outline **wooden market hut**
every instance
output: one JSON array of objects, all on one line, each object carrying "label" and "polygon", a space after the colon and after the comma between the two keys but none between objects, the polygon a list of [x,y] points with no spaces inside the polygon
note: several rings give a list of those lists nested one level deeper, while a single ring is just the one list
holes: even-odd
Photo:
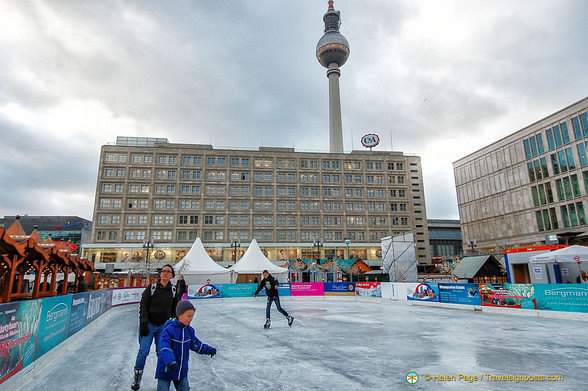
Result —
[{"label": "wooden market hut", "polygon": [[[36,226],[30,236],[25,233],[17,215],[16,221],[7,229],[0,228],[0,303],[6,303],[14,300],[33,299],[67,293],[67,283],[64,283],[60,292],[55,292],[58,272],[64,273],[64,281],[68,280],[69,274],[73,272],[75,276],[84,275],[87,281],[90,273],[95,270],[94,265],[86,259],[70,253],[68,249],[55,246],[50,237],[46,241],[42,242]],[[33,276],[33,285],[30,291],[23,289],[26,275]]]}]

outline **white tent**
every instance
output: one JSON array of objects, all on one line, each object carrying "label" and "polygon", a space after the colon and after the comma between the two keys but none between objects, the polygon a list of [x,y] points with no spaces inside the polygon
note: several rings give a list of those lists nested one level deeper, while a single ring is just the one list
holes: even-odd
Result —
[{"label": "white tent", "polygon": [[576,245],[571,246],[543,253],[530,257],[529,262],[532,264],[561,263],[574,263],[578,265],[579,276],[582,276],[582,269],[581,264],[588,261],[588,247]]},{"label": "white tent", "polygon": [[230,274],[229,270],[222,267],[209,257],[200,239],[197,237],[191,248],[183,259],[178,262],[174,267],[176,277],[183,275],[187,285],[194,284],[206,284],[208,279],[212,283],[222,284],[230,282]]},{"label": "white tent", "polygon": [[[288,268],[283,268],[275,265],[266,258],[259,247],[257,240],[253,239],[247,250],[238,262],[229,269],[231,272],[231,281],[236,282],[239,274],[253,274],[260,275],[264,270],[268,270],[268,272],[284,282],[289,272]],[[280,278],[281,275],[284,278]]]},{"label": "white tent", "polygon": [[588,262],[588,247],[576,245],[571,246],[552,251],[535,255],[530,258],[530,263],[538,264],[543,263],[577,263]]}]

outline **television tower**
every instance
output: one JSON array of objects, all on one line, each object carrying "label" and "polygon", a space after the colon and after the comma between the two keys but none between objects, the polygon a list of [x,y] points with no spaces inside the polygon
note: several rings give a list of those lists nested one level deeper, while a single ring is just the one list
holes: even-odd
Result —
[{"label": "television tower", "polygon": [[332,0],[328,2],[328,9],[323,18],[325,26],[324,29],[324,34],[317,44],[316,53],[317,58],[321,65],[327,68],[327,76],[329,80],[329,121],[330,153],[343,153],[343,142],[341,112],[340,94],[339,85],[340,68],[346,61],[350,52],[349,45],[346,39],[339,31],[340,23],[340,12],[335,10]]}]

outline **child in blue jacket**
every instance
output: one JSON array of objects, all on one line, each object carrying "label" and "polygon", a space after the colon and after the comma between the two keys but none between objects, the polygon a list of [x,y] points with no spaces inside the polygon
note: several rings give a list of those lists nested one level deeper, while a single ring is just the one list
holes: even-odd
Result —
[{"label": "child in blue jacket", "polygon": [[212,358],[216,353],[216,349],[208,345],[202,343],[195,335],[194,329],[190,325],[195,313],[195,309],[191,302],[187,300],[182,300],[177,304],[176,311],[177,319],[171,319],[166,322],[160,338],[160,349],[157,362],[156,377],[158,380],[157,391],[169,391],[172,380],[177,391],[187,391],[190,389],[187,376],[188,370],[189,351],[192,350],[200,354],[210,355]]}]

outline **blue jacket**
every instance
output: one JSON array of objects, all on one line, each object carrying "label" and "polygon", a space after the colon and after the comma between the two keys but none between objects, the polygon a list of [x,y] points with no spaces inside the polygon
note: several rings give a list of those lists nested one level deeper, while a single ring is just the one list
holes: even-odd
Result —
[{"label": "blue jacket", "polygon": [[[202,343],[195,335],[194,329],[190,326],[186,326],[176,319],[171,319],[167,321],[160,337],[159,350],[156,373],[155,377],[159,379],[170,380],[179,380],[187,377],[188,369],[189,351],[192,350],[200,354],[209,355],[213,347]],[[167,366],[174,360],[177,364],[173,370]]]}]

